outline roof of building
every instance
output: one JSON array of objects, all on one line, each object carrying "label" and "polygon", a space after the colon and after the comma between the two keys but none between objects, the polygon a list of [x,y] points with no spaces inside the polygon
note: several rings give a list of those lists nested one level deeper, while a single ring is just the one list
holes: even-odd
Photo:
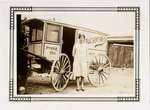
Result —
[{"label": "roof of building", "polygon": [[134,39],[134,37],[132,36],[108,36],[107,40],[108,38],[108,41],[116,41],[119,40],[117,41],[123,40],[124,41],[128,40],[133,41]]}]

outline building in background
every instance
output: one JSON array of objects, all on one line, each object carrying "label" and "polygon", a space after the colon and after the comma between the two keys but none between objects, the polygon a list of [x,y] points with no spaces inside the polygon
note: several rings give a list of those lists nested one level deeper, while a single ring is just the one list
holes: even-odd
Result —
[{"label": "building in background", "polygon": [[133,50],[134,52],[133,44],[134,44],[133,40],[133,36],[110,36],[112,37],[108,37],[108,48],[107,53],[109,58],[110,58],[112,65],[112,67],[127,68],[132,68],[134,63],[134,54]]}]

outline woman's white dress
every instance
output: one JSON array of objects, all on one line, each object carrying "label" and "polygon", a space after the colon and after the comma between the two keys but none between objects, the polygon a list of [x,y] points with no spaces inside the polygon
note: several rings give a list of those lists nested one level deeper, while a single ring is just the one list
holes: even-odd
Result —
[{"label": "woman's white dress", "polygon": [[73,71],[74,77],[80,77],[78,76],[86,77],[87,75],[87,47],[85,43],[81,44],[78,43],[74,45],[73,50],[74,51],[75,50],[74,60],[73,65]]}]

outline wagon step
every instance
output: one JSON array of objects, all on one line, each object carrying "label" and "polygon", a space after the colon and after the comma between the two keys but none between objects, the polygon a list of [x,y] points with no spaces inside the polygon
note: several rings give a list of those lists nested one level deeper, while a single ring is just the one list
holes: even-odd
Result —
[{"label": "wagon step", "polygon": [[35,77],[43,77],[43,78],[47,77],[51,77],[51,75],[47,73],[40,73],[42,74],[34,72],[32,74],[33,77],[37,76]]}]

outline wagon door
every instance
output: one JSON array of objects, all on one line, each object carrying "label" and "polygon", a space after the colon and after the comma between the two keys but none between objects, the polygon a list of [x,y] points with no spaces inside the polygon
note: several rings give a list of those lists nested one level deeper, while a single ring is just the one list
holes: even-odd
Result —
[{"label": "wagon door", "polygon": [[63,28],[63,39],[62,37],[63,42],[62,49],[62,53],[68,54],[66,55],[68,56],[71,63],[71,67],[73,67],[73,58],[72,54],[73,46],[75,42],[75,36],[76,30],[72,28],[64,27]]},{"label": "wagon door", "polygon": [[44,57],[45,57],[49,60],[57,60],[58,58],[59,53],[60,55],[61,48],[61,44],[62,30],[62,26],[53,24],[47,23],[45,27],[45,36],[43,41],[44,43],[44,50],[43,48]]}]

